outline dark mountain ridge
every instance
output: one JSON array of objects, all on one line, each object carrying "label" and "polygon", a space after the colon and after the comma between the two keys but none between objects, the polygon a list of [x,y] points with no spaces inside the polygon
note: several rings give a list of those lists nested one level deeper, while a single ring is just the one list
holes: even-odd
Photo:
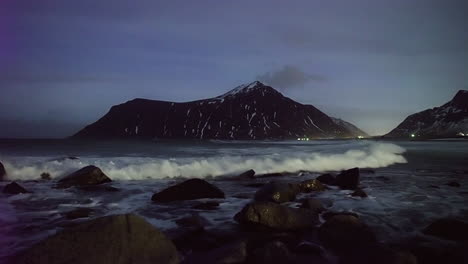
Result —
[{"label": "dark mountain ridge", "polygon": [[400,125],[385,136],[385,137],[396,138],[438,138],[462,136],[468,133],[468,91],[464,90],[460,90],[451,101],[441,106],[430,109],[408,116]]},{"label": "dark mountain ridge", "polygon": [[356,134],[356,130],[350,128],[341,122],[337,122],[313,106],[301,104],[286,97],[271,87],[257,81],[246,85],[242,85],[220,96],[207,99],[181,103],[142,99],[136,99],[112,107],[109,112],[96,122],[86,127],[72,137],[77,138],[139,138],[144,139],[167,138],[207,139],[234,139],[238,140],[255,139],[285,139],[308,138],[347,138],[367,135]]}]

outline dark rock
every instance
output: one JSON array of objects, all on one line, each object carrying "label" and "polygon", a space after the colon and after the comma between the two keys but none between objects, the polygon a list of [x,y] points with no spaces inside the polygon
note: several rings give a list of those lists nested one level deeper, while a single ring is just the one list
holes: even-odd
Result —
[{"label": "dark rock", "polygon": [[58,181],[57,188],[68,188],[74,186],[84,186],[97,185],[109,182],[112,180],[106,176],[98,167],[90,165],[92,166],[87,166],[63,178]]},{"label": "dark rock", "polygon": [[194,209],[201,210],[214,210],[218,209],[219,205],[219,202],[211,201],[207,201],[209,202],[202,202],[193,206],[192,208]]},{"label": "dark rock", "polygon": [[320,176],[316,178],[316,179],[322,183],[329,185],[335,185],[336,183],[336,177],[331,174],[324,174]]},{"label": "dark rock", "polygon": [[189,255],[183,262],[185,264],[213,263],[218,264],[231,264],[244,263],[247,257],[247,245],[245,241],[239,241],[218,247],[208,251],[196,252]]},{"label": "dark rock", "polygon": [[42,172],[40,176],[42,180],[50,180],[52,179],[50,174],[46,172]]},{"label": "dark rock", "polygon": [[358,218],[359,218],[359,215],[357,213],[344,211],[340,212],[326,211],[328,212],[326,212],[322,214],[322,218],[327,221],[333,217],[336,216],[340,215],[351,216]]},{"label": "dark rock", "polygon": [[268,178],[281,177],[287,175],[284,173],[268,173],[266,174],[262,174],[255,177],[257,178]]},{"label": "dark rock", "polygon": [[167,202],[187,200],[192,200],[206,198],[224,198],[225,196],[221,190],[215,186],[201,179],[191,179],[167,188],[157,193],[152,196],[152,201],[159,202]]},{"label": "dark rock", "polygon": [[445,239],[449,240],[460,241],[468,241],[468,223],[459,220],[453,219],[439,219],[424,229],[423,232],[424,234],[434,236]]},{"label": "dark rock", "polygon": [[431,185],[428,187],[436,189],[440,189],[440,187],[435,185]]},{"label": "dark rock", "polygon": [[308,193],[315,191],[315,192],[320,191],[324,191],[327,189],[320,181],[316,179],[311,179],[313,180],[306,180],[299,183],[299,187],[301,192]]},{"label": "dark rock", "polygon": [[257,188],[265,186],[267,183],[250,183],[248,184],[243,184],[243,186],[255,188]]},{"label": "dark rock", "polygon": [[455,181],[451,181],[453,182],[450,182],[446,184],[447,186],[456,187],[461,187],[461,184]]},{"label": "dark rock", "polygon": [[286,245],[280,241],[273,241],[258,249],[253,252],[253,258],[252,263],[291,263],[294,258],[293,254],[291,253]]},{"label": "dark rock", "polygon": [[374,234],[368,226],[363,223],[356,217],[349,215],[336,215],[327,220],[319,229],[319,239],[328,247],[338,252],[347,252],[352,251],[356,248],[360,247],[364,247],[370,244],[373,244],[377,242]]},{"label": "dark rock", "polygon": [[255,171],[251,169],[252,170],[249,170],[239,175],[239,178],[242,179],[253,179],[255,175]]},{"label": "dark rock", "polygon": [[17,195],[15,194],[28,193],[30,192],[28,191],[20,185],[15,182],[12,182],[4,187],[3,192],[3,193]]},{"label": "dark rock", "polygon": [[300,192],[299,186],[295,184],[272,182],[260,188],[255,194],[255,201],[266,201],[270,202],[281,203],[293,201],[296,199],[296,195]]},{"label": "dark rock", "polygon": [[87,218],[92,214],[94,210],[90,208],[78,208],[76,209],[65,213],[65,217],[70,220],[81,218]]},{"label": "dark rock", "polygon": [[374,174],[377,172],[375,170],[371,169],[360,169],[361,174],[362,173],[370,174]]},{"label": "dark rock", "polygon": [[354,169],[347,170],[340,173],[336,178],[336,184],[342,189],[354,190],[355,189],[359,186],[359,179],[360,177],[359,168],[352,168]]},{"label": "dark rock", "polygon": [[263,228],[279,230],[303,230],[313,228],[318,222],[318,215],[311,210],[290,208],[270,202],[253,202],[253,203],[246,205],[240,212],[235,215],[234,219],[244,227]]},{"label": "dark rock", "polygon": [[319,200],[313,198],[309,198],[305,200],[304,200],[301,206],[301,208],[308,209],[313,211],[319,214],[326,210],[323,206],[322,202]]},{"label": "dark rock", "polygon": [[3,164],[0,162],[0,181],[2,181],[6,178],[5,177],[7,174]]},{"label": "dark rock", "polygon": [[31,264],[42,263],[46,264],[79,263],[114,263],[118,264],[139,263],[143,264],[148,263],[179,263],[178,253],[174,245],[164,234],[140,217],[132,214],[125,215],[115,215],[103,217],[79,224],[71,228],[62,231],[42,241],[21,253],[17,258],[15,263],[26,263]]},{"label": "dark rock", "polygon": [[361,189],[359,188],[355,190],[355,191],[350,195],[354,197],[358,197],[365,198],[369,196]]},{"label": "dark rock", "polygon": [[326,251],[322,246],[315,243],[309,242],[301,242],[295,247],[294,252],[299,254],[312,255],[317,255],[324,256],[326,255]]}]

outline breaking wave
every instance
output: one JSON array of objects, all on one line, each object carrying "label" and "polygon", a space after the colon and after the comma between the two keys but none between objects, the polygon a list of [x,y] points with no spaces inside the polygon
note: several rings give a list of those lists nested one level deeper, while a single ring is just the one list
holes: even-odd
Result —
[{"label": "breaking wave", "polygon": [[8,173],[8,178],[14,180],[26,180],[39,179],[42,172],[49,172],[53,178],[60,177],[84,166],[92,164],[98,166],[111,178],[115,180],[127,180],[156,179],[178,177],[202,177],[233,174],[253,169],[259,174],[265,173],[307,171],[319,172],[330,171],[338,171],[354,167],[367,168],[377,168],[389,166],[398,163],[406,163],[406,159],[402,156],[406,149],[393,144],[383,143],[372,143],[363,147],[349,150],[339,153],[288,153],[276,155],[242,156],[224,156],[226,157],[166,159],[138,157],[102,158],[90,158],[84,157],[77,160],[50,160],[31,157],[19,159],[5,159],[4,164]]}]

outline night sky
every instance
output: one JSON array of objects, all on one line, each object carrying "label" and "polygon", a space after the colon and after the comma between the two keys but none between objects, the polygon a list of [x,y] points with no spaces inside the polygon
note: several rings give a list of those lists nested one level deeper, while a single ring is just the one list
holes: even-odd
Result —
[{"label": "night sky", "polygon": [[258,79],[276,88],[289,97],[302,103],[312,104],[328,114],[351,122],[373,135],[388,133],[409,114],[443,104],[452,98],[459,89],[468,89],[468,0],[385,0],[297,1],[273,0],[223,1],[92,0],[0,0],[0,137],[62,137],[71,135],[83,126],[100,118],[112,106],[137,97],[175,101],[186,101],[217,96],[235,87]]}]

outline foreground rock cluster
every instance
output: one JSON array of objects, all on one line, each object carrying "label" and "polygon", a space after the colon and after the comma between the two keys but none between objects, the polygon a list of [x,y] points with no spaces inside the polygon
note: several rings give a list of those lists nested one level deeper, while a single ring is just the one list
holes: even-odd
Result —
[{"label": "foreground rock cluster", "polygon": [[[208,220],[195,213],[177,220],[178,230],[166,235],[140,216],[132,214],[106,216],[89,220],[66,228],[14,256],[9,263],[134,263],[319,263],[383,263],[388,264],[441,263],[464,263],[467,259],[468,223],[454,219],[439,219],[424,229],[422,233],[448,242],[449,246],[441,246],[419,241],[410,240],[397,244],[381,244],[373,231],[355,212],[335,212],[328,210],[330,203],[314,198],[314,194],[328,190],[332,187],[349,190],[363,198],[367,196],[360,187],[360,169],[354,168],[335,175],[326,174],[313,179],[294,182],[273,181],[258,186],[254,196],[233,218],[237,224],[224,230],[206,229]],[[149,202],[161,204],[174,203],[202,199],[225,199],[225,193],[213,184],[201,179],[189,179],[155,193]],[[56,188],[78,188],[91,191],[110,191],[110,179],[98,167],[88,166],[56,181]],[[65,218],[70,220],[88,218],[94,214],[93,209],[79,208],[64,214]],[[220,200],[202,200],[194,204],[192,208],[199,210],[217,210]],[[4,187],[4,192],[10,195],[29,192],[17,183],[13,182]],[[255,172],[251,170],[234,178],[242,185],[255,179]],[[291,202],[299,202],[301,206],[293,206]],[[277,175],[262,175],[261,177],[273,177]]]}]

